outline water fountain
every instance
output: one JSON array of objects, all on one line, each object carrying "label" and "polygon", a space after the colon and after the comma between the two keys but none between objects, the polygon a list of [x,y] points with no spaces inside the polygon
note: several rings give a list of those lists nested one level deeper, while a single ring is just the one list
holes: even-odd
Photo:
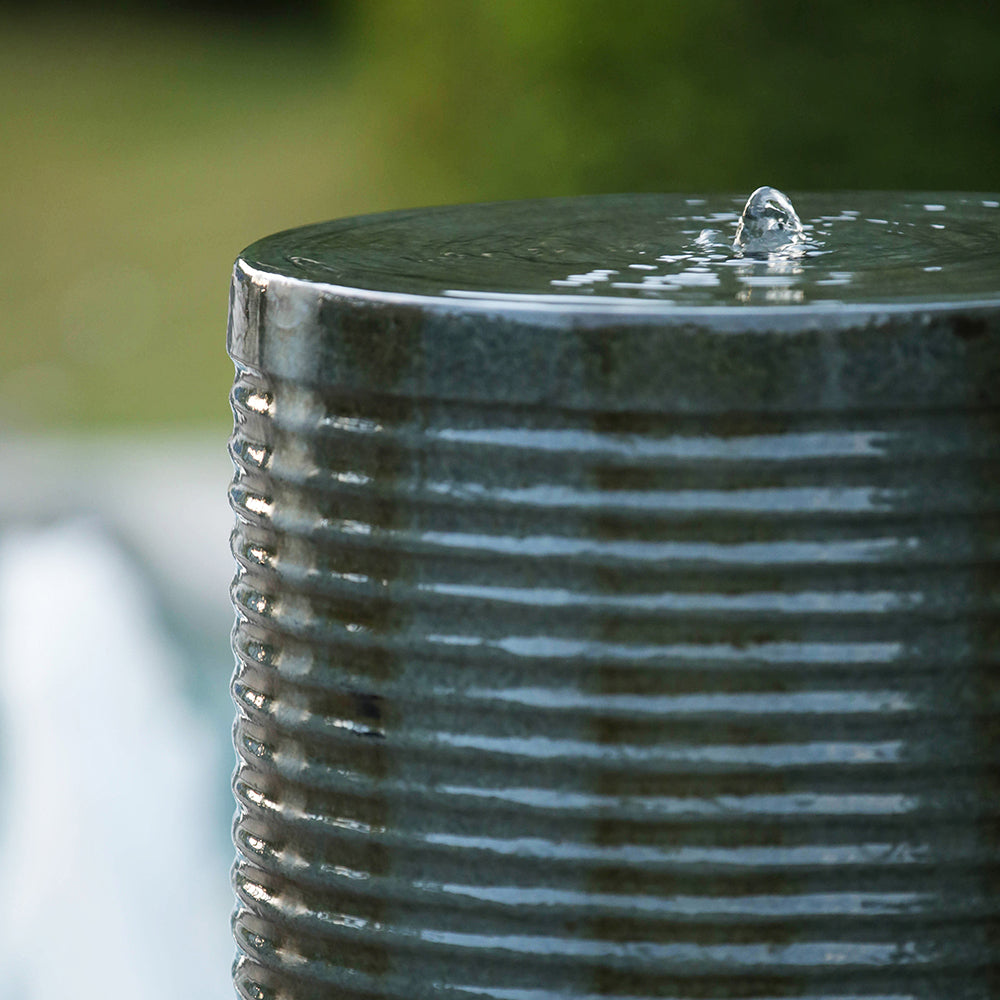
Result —
[{"label": "water fountain", "polygon": [[583,1000],[599,997],[770,1000],[985,1000],[1000,994],[997,638],[1000,620],[1000,200],[991,194],[823,194],[786,196],[766,187],[746,197],[613,196],[436,208],[343,220],[274,235],[246,249],[233,272],[229,343],[233,360],[236,655],[236,990],[248,1000],[348,997]]}]

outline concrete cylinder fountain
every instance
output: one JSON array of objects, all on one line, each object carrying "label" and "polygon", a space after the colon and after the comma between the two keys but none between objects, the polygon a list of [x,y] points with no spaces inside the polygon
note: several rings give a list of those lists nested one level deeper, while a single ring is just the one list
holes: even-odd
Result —
[{"label": "concrete cylinder fountain", "polygon": [[1000,205],[995,195],[858,194],[781,196],[769,188],[745,198],[634,195],[449,207],[355,218],[281,233],[252,245],[236,261],[228,345],[235,364],[233,458],[236,747],[236,991],[247,1000],[302,1000],[306,997],[495,1000],[709,1000],[987,1000],[1000,994]]}]

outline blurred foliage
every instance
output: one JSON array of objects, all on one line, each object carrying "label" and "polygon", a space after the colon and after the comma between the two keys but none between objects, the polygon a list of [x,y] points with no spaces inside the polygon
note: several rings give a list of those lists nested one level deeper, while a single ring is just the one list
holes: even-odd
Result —
[{"label": "blurred foliage", "polygon": [[0,43],[0,99],[5,121],[0,153],[0,261],[6,281],[0,323],[0,428],[194,424],[225,432],[230,368],[223,346],[228,272],[238,249],[267,232],[325,218],[408,205],[620,190],[746,191],[767,182],[789,191],[838,188],[1000,189],[1000,6],[956,0],[946,4],[915,0],[810,4],[788,0],[688,0],[666,4],[637,0],[618,11],[593,0],[307,0],[282,6],[211,2],[127,4],[50,0],[29,16],[7,1]]},{"label": "blurred foliage", "polygon": [[751,189],[763,177],[788,188],[995,188],[1000,180],[1000,7],[978,2],[935,3],[894,0],[811,4],[776,0],[703,0],[697,3],[631,3],[617,16],[599,0],[502,0],[490,3],[438,2],[434,27],[427,25],[427,6],[417,0],[366,4],[363,32],[382,64],[377,76],[404,123],[403,136],[414,157],[433,159],[432,173],[447,176],[445,193],[457,188],[477,197],[558,191]]}]

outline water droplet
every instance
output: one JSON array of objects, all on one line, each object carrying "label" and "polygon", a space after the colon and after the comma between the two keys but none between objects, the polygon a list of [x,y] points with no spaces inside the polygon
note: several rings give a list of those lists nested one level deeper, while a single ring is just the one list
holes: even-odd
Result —
[{"label": "water droplet", "polygon": [[765,186],[759,188],[751,194],[740,218],[733,246],[735,250],[750,254],[776,251],[804,241],[803,227],[789,199],[779,190]]}]

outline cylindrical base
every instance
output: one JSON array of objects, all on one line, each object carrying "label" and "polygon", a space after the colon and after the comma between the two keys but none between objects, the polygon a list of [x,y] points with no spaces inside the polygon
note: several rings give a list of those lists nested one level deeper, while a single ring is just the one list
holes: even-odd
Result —
[{"label": "cylindrical base", "polygon": [[241,263],[235,274],[230,347],[236,363],[234,457],[237,751],[236,988],[248,1000],[330,997],[588,1000],[595,997],[774,1000],[988,1000],[1000,994],[998,603],[1000,588],[1000,309],[941,309],[828,319],[790,330],[794,318],[733,315],[677,324],[669,316],[538,313],[348,297]]}]

